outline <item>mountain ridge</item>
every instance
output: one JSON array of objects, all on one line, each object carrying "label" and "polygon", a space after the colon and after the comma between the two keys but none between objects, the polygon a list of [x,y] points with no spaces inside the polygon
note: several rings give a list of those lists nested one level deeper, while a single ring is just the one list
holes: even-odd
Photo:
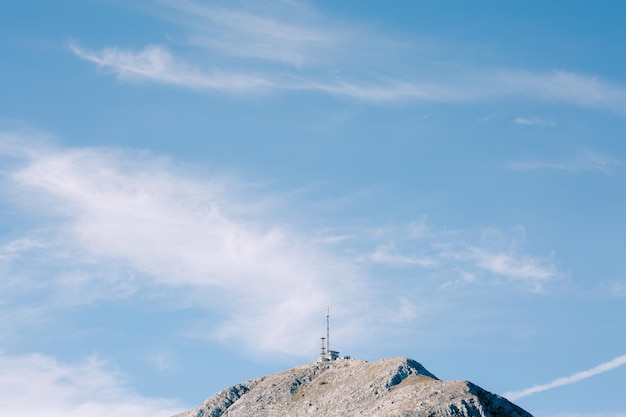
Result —
[{"label": "mountain ridge", "polygon": [[506,399],[490,392],[468,381],[441,381],[417,361],[404,357],[397,357],[370,362],[362,360],[348,359],[302,365],[271,375],[236,384],[214,394],[193,410],[179,414],[173,417],[286,417],[301,416],[348,417],[352,416],[367,417],[457,417],[532,417],[532,415]]}]

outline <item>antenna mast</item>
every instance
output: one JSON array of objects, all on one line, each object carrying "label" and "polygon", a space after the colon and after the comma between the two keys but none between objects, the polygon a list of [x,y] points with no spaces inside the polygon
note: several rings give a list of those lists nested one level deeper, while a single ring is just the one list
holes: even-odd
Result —
[{"label": "antenna mast", "polygon": [[329,355],[330,353],[330,345],[329,340],[330,342],[329,331],[329,306],[327,306],[327,336],[326,340],[327,344],[327,351]]}]

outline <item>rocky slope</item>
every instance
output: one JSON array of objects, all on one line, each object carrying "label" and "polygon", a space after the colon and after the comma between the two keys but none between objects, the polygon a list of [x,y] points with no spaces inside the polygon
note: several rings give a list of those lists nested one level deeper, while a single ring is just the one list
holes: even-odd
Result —
[{"label": "rocky slope", "polygon": [[466,381],[441,381],[415,361],[405,358],[393,358],[372,362],[357,360],[342,360],[304,365],[273,375],[256,379],[230,387],[210,397],[194,410],[180,414],[174,417],[280,417],[316,416],[323,417],[347,417],[351,416],[368,417],[436,417],[453,416],[476,417],[532,417],[529,413],[505,399]]}]

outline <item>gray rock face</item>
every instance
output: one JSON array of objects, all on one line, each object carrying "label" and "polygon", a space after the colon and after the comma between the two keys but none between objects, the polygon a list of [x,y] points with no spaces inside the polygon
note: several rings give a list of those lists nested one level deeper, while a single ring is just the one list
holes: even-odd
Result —
[{"label": "gray rock face", "polygon": [[175,417],[289,417],[308,416],[331,417],[449,417],[453,416],[474,417],[532,417],[529,413],[505,399],[466,381],[441,381],[415,361],[405,358],[393,358],[372,362],[357,360],[342,360],[304,365],[273,375],[253,380],[227,388],[210,397],[194,410]]}]

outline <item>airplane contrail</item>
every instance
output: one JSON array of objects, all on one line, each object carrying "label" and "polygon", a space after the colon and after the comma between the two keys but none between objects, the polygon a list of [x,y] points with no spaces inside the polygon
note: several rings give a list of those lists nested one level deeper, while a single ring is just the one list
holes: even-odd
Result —
[{"label": "airplane contrail", "polygon": [[587,370],[575,373],[569,376],[558,378],[546,384],[537,385],[518,391],[513,391],[505,393],[503,396],[513,401],[536,393],[541,392],[562,386],[572,384],[591,377],[614,369],[626,364],[626,355],[622,355],[613,359],[613,360],[606,362]]}]

